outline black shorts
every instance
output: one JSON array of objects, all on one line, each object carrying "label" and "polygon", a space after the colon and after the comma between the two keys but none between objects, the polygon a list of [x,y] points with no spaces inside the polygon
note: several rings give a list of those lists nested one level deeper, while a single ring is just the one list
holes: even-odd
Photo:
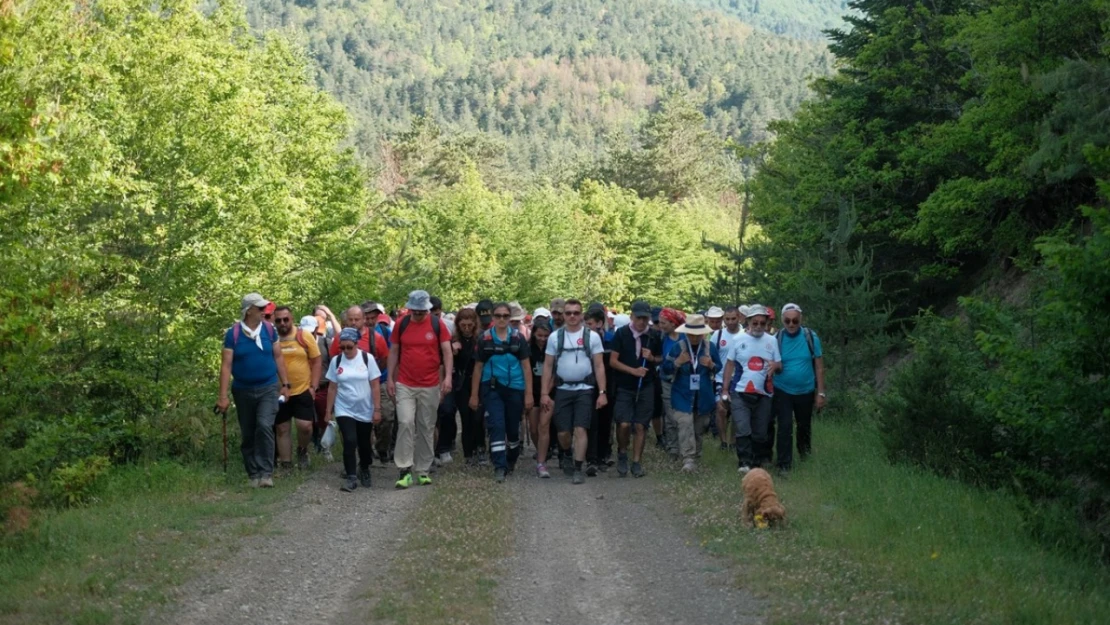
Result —
[{"label": "black shorts", "polygon": [[280,404],[277,415],[275,420],[275,424],[281,424],[289,421],[294,418],[301,421],[313,422],[315,419],[315,406],[314,397],[308,389],[300,394],[289,397],[284,403]]},{"label": "black shorts", "polygon": [[619,424],[627,423],[647,426],[653,418],[655,403],[655,383],[639,391],[623,388],[617,389],[613,414],[614,421]]},{"label": "black shorts", "polygon": [[578,391],[559,389],[555,390],[553,417],[552,421],[556,428],[557,432],[572,432],[574,428],[589,429],[595,404],[594,395],[596,391],[592,388]]}]

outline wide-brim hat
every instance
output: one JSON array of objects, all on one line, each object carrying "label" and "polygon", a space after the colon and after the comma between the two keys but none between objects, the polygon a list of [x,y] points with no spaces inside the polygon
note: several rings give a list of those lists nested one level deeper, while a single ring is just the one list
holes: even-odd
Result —
[{"label": "wide-brim hat", "polygon": [[431,298],[427,291],[421,290],[415,290],[409,294],[409,297],[405,307],[412,311],[428,311],[432,309]]},{"label": "wide-brim hat", "polygon": [[745,314],[746,317],[763,316],[770,318],[772,316],[767,308],[759,304],[754,305],[750,306]]},{"label": "wide-brim hat", "polygon": [[686,322],[677,328],[676,332],[680,333],[698,335],[706,335],[712,333],[713,329],[706,324],[704,316],[695,314],[687,316]]}]

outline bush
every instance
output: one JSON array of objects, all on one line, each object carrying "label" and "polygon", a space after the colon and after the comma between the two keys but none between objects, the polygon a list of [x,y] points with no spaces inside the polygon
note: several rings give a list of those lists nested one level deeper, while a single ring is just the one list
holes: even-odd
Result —
[{"label": "bush", "polygon": [[71,464],[64,465],[54,470],[51,476],[51,497],[62,504],[69,506],[75,506],[84,504],[90,501],[93,489],[98,480],[111,468],[111,461],[105,456],[90,456],[81,459]]}]

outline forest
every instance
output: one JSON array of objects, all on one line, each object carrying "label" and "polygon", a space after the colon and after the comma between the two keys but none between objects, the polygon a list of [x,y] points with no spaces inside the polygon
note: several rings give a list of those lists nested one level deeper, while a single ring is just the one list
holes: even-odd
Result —
[{"label": "forest", "polygon": [[[861,0],[838,2],[435,2],[162,2],[156,12],[137,0],[0,2],[0,447],[0,484],[32,483],[45,506],[81,505],[111,466],[148,457],[211,458],[216,432],[210,413],[220,333],[236,316],[238,296],[254,289],[297,308],[378,299],[397,303],[412,286],[426,287],[454,306],[484,295],[537,304],[556,294],[575,294],[622,307],[637,296],[690,309],[714,303],[799,302],[826,345],[832,397],[828,418],[876,420],[888,458],[1024,497],[1028,530],[1051,545],[1104,558],[1110,554],[1110,360],[1110,3],[1106,0]],[[10,506],[12,488],[2,487],[0,513]]]}]

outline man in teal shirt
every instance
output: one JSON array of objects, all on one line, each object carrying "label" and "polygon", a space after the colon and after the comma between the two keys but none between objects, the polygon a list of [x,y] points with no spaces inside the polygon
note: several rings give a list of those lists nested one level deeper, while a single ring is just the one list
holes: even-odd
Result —
[{"label": "man in teal shirt", "polygon": [[773,405],[777,427],[777,468],[788,472],[793,466],[793,424],[796,419],[798,432],[797,445],[799,456],[803,459],[812,452],[811,431],[813,411],[824,409],[826,398],[822,349],[819,337],[809,328],[802,325],[802,309],[796,304],[790,303],[783,307],[781,316],[783,329],[777,336],[782,362],[782,370],[774,378],[775,389]]}]

